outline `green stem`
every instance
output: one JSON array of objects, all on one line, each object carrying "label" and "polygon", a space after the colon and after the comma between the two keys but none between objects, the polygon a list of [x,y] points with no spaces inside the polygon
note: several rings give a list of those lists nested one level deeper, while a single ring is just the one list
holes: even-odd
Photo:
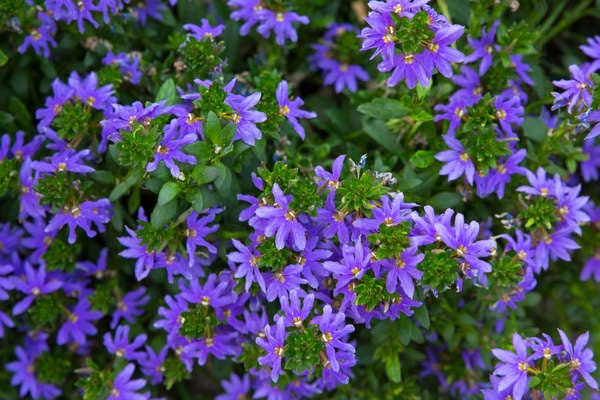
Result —
[{"label": "green stem", "polygon": [[[542,46],[559,33],[590,12],[588,9],[593,0],[586,0],[579,4],[576,8],[569,12],[563,14],[560,6],[555,11],[551,17],[544,25],[540,31],[537,44],[541,47]],[[565,16],[556,24],[554,24],[556,17],[561,14]]]}]

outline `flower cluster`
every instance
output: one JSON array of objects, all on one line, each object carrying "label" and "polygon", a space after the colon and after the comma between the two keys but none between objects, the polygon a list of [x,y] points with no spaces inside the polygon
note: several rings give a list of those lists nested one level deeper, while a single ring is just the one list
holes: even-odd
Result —
[{"label": "flower cluster", "polygon": [[[562,394],[564,399],[575,399],[580,398],[580,392],[584,387],[583,382],[593,389],[598,390],[598,385],[596,381],[590,374],[596,370],[596,363],[592,360],[593,354],[587,346],[589,339],[589,333],[581,334],[573,345],[564,332],[558,329],[562,344],[556,345],[550,336],[543,334],[543,338],[533,337],[524,339],[517,333],[513,333],[512,344],[515,352],[501,349],[492,350],[493,355],[502,362],[497,364],[491,379],[492,388],[482,390],[485,400],[501,398],[508,396],[516,400],[522,400],[527,393],[535,392],[551,394],[553,397]],[[565,378],[569,383],[564,385]]]},{"label": "flower cluster", "polygon": [[404,81],[408,88],[414,88],[418,83],[424,87],[428,87],[432,76],[435,70],[447,78],[451,77],[453,72],[451,63],[458,63],[463,61],[465,55],[451,46],[463,35],[464,27],[458,25],[450,24],[446,18],[427,5],[428,0],[411,1],[405,0],[369,1],[371,11],[365,19],[369,26],[362,30],[360,36],[363,40],[361,51],[375,49],[372,59],[380,54],[382,60],[377,67],[380,72],[392,72],[387,81],[388,86],[396,86],[399,82]]},{"label": "flower cluster", "polygon": [[[231,13],[231,19],[238,21],[245,21],[240,28],[240,34],[245,36],[249,34],[251,28],[256,24],[258,33],[266,39],[274,32],[276,43],[280,46],[284,46],[286,41],[297,42],[298,36],[294,24],[297,23],[305,25],[309,23],[309,18],[292,11],[286,11],[287,8],[285,4],[276,4],[272,7],[261,0],[228,0],[228,4],[233,10]],[[286,1],[277,3],[288,3]]]},{"label": "flower cluster", "polygon": [[356,38],[359,31],[353,25],[346,23],[340,24],[331,24],[324,35],[323,42],[312,46],[316,53],[310,59],[314,68],[322,71],[323,77],[323,83],[326,85],[333,85],[336,92],[338,93],[347,88],[350,92],[354,92],[358,89],[357,81],[367,81],[369,78],[367,71],[357,63],[355,50],[357,47]]}]

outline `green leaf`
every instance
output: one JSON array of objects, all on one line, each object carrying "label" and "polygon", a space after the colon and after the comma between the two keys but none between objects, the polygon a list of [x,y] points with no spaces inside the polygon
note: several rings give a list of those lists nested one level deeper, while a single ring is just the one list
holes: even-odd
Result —
[{"label": "green leaf", "polygon": [[385,370],[387,375],[392,382],[396,383],[400,383],[402,379],[401,372],[401,366],[399,358],[397,354],[393,354],[388,357],[386,357],[385,362]]},{"label": "green leaf", "polygon": [[377,120],[363,120],[362,128],[364,132],[384,148],[393,153],[401,153],[402,149],[401,145],[396,141],[396,137],[392,133],[387,127],[383,121]]},{"label": "green leaf", "polygon": [[221,126],[220,122],[216,114],[212,111],[210,111],[206,119],[206,123],[203,132],[207,140],[215,144],[220,144],[220,140]]},{"label": "green leaf", "polygon": [[195,211],[200,212],[204,209],[204,200],[201,189],[200,191],[199,189],[192,197],[191,201],[192,207],[193,207]]},{"label": "green leaf", "polygon": [[219,176],[219,169],[212,166],[198,165],[193,169],[192,174],[192,178],[199,184],[204,184],[212,182]]},{"label": "green leaf", "polygon": [[134,169],[129,172],[124,181],[120,182],[112,191],[109,196],[109,200],[113,202],[117,200],[121,197],[133,186],[139,183],[143,177],[144,171],[141,169]]},{"label": "green leaf", "polygon": [[9,111],[15,118],[20,127],[27,130],[31,130],[32,125],[31,122],[32,117],[27,107],[18,97],[12,96],[9,101],[9,105],[8,107]]},{"label": "green leaf", "polygon": [[357,110],[366,115],[381,120],[386,121],[395,118],[400,118],[407,115],[407,111],[400,101],[387,98],[377,98],[368,103],[364,103],[358,106]]},{"label": "green leaf", "polygon": [[536,142],[542,142],[546,137],[549,129],[545,123],[538,118],[530,117],[525,117],[523,124],[523,132],[526,137]]},{"label": "green leaf", "polygon": [[8,61],[8,57],[1,49],[0,51],[0,67],[5,66]]},{"label": "green leaf", "polygon": [[415,319],[424,327],[422,328],[428,329],[430,325],[430,323],[429,314],[427,309],[423,304],[422,306],[416,309],[414,315]]},{"label": "green leaf", "polygon": [[418,168],[426,168],[435,163],[434,152],[429,150],[419,150],[413,154],[410,158],[411,164]]},{"label": "green leaf", "polygon": [[446,192],[441,192],[432,197],[430,201],[431,206],[438,209],[445,209],[450,208],[455,206],[461,202],[461,196],[456,193]]},{"label": "green leaf", "polygon": [[93,172],[92,171],[89,175],[89,176],[96,181],[103,184],[114,184],[115,180],[115,179],[111,172],[109,171],[102,170],[98,170]]},{"label": "green leaf", "polygon": [[159,193],[157,202],[159,206],[161,206],[169,202],[175,198],[181,189],[177,182],[166,182],[162,187]]},{"label": "green leaf", "polygon": [[152,212],[151,217],[151,223],[153,228],[158,229],[163,228],[168,222],[172,221],[177,214],[177,202],[173,201],[167,203],[163,205],[156,205]]},{"label": "green leaf", "polygon": [[176,88],[174,80],[170,78],[162,84],[158,91],[156,98],[156,102],[164,100],[166,105],[171,105],[175,104],[177,96]]}]

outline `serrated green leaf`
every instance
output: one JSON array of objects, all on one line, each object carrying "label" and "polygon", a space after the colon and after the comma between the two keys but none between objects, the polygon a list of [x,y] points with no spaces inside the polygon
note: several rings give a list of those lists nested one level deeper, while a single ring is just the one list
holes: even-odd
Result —
[{"label": "serrated green leaf", "polygon": [[164,100],[166,105],[171,105],[175,104],[177,97],[176,87],[173,79],[170,78],[162,84],[158,91],[156,98],[156,102]]},{"label": "serrated green leaf", "polygon": [[175,198],[181,189],[177,182],[166,182],[161,188],[159,193],[157,202],[159,206],[161,206],[169,202]]}]

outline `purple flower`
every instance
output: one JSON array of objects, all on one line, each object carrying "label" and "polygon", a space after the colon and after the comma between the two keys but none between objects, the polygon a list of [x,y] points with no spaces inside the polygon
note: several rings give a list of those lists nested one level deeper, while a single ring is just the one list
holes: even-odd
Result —
[{"label": "purple flower", "polygon": [[264,8],[263,7],[260,0],[228,0],[228,5],[234,9],[230,16],[234,20],[238,21],[243,20],[245,21],[240,28],[240,34],[244,36],[248,35],[250,29],[260,21],[259,11]]},{"label": "purple flower", "polygon": [[298,98],[291,100],[289,99],[288,90],[288,85],[287,81],[283,80],[279,84],[276,90],[276,96],[279,107],[280,114],[287,118],[294,129],[303,140],[305,137],[304,127],[298,122],[298,118],[315,118],[318,114],[299,109],[304,103],[302,99]]},{"label": "purple flower", "polygon": [[448,175],[448,180],[452,181],[457,179],[464,174],[467,182],[472,185],[475,173],[475,167],[469,155],[465,150],[461,142],[449,134],[444,135],[444,140],[450,149],[436,154],[435,157],[438,161],[445,162],[445,164],[440,170],[439,175]]},{"label": "purple flower", "polygon": [[126,325],[121,325],[116,328],[114,339],[109,332],[105,333],[103,341],[105,347],[110,354],[114,354],[118,357],[122,357],[127,360],[139,360],[145,358],[145,352],[137,350],[146,343],[147,334],[141,334],[135,337],[132,343],[129,342],[130,327]]},{"label": "purple flower", "polygon": [[434,107],[436,111],[441,112],[434,117],[434,121],[448,120],[449,124],[448,129],[443,138],[450,137],[454,138],[457,129],[464,119],[468,118],[468,108],[474,106],[482,96],[466,93],[463,89],[459,89],[451,98],[448,105],[439,104]]},{"label": "purple flower", "polygon": [[314,300],[314,295],[312,294],[306,296],[303,300],[303,305],[301,305],[297,290],[291,290],[289,293],[289,297],[285,295],[280,297],[281,310],[282,310],[284,314],[283,318],[287,327],[293,326],[297,328],[303,328],[303,323],[308,317],[313,308]]},{"label": "purple flower", "polygon": [[96,232],[91,228],[92,221],[96,226],[98,231],[101,233],[105,231],[105,224],[109,222],[112,214],[110,201],[107,199],[101,199],[96,201],[85,201],[78,205],[67,206],[53,217],[48,224],[45,230],[47,232],[55,232],[61,229],[63,226],[68,225],[69,229],[68,243],[73,244],[76,240],[76,228],[79,227],[85,231],[88,237],[96,237]]},{"label": "purple flower", "polygon": [[597,248],[592,256],[588,258],[580,274],[580,279],[586,281],[584,280],[589,280],[592,276],[596,282],[600,282],[600,248]]},{"label": "purple flower", "polygon": [[407,249],[398,257],[394,257],[394,259],[387,259],[382,262],[382,264],[387,271],[386,282],[386,290],[390,293],[395,293],[398,282],[403,290],[409,298],[413,298],[414,290],[414,285],[413,280],[419,281],[424,273],[415,267],[424,259],[424,254],[417,254],[417,248],[413,247]]},{"label": "purple flower", "polygon": [[464,27],[459,25],[450,25],[439,28],[435,33],[433,40],[429,43],[425,49],[424,54],[430,59],[425,61],[430,62],[444,77],[449,78],[451,77],[453,73],[451,63],[461,63],[464,59],[464,54],[452,47],[452,44],[460,38],[464,32]]},{"label": "purple flower", "polygon": [[572,375],[573,383],[577,382],[579,376],[581,375],[589,387],[595,390],[598,390],[598,385],[596,381],[590,374],[596,370],[596,364],[593,360],[593,354],[592,350],[586,347],[589,340],[589,332],[584,333],[578,337],[574,345],[570,341],[563,331],[558,328],[558,331],[566,353],[565,357],[565,361],[568,361]]},{"label": "purple flower", "polygon": [[97,330],[93,322],[96,321],[102,317],[102,313],[98,310],[91,310],[91,302],[86,298],[81,298],[73,310],[69,312],[66,320],[61,327],[57,335],[57,344],[61,345],[66,343],[70,340],[82,346],[83,346],[87,343],[86,336],[96,334]]},{"label": "purple flower", "polygon": [[294,12],[276,12],[263,8],[257,11],[257,16],[260,22],[257,28],[257,32],[267,39],[272,31],[275,33],[276,43],[280,46],[284,46],[286,38],[293,42],[297,41],[298,37],[297,33],[292,23],[299,23],[305,25],[309,23],[309,18],[298,14]]},{"label": "purple flower", "polygon": [[232,373],[229,378],[229,381],[225,380],[221,380],[221,384],[226,393],[216,396],[215,400],[241,400],[239,399],[249,398],[250,394],[250,381],[248,373],[243,375],[241,380],[236,374]]},{"label": "purple flower", "polygon": [[137,379],[131,380],[135,367],[133,363],[129,363],[117,374],[110,390],[110,394],[106,400],[121,400],[125,399],[132,400],[149,400],[150,396],[149,392],[141,394],[136,392],[146,386],[147,382],[143,379]]},{"label": "purple flower", "polygon": [[494,101],[494,105],[496,108],[496,117],[503,131],[510,136],[516,136],[510,124],[521,126],[523,122],[523,117],[524,109],[518,96],[513,96],[509,98],[502,96],[497,96]]},{"label": "purple flower", "polygon": [[303,268],[301,265],[293,264],[285,267],[282,271],[278,271],[274,273],[267,273],[265,279],[267,288],[266,293],[267,301],[271,302],[278,297],[287,296],[290,290],[297,290],[304,296],[304,290],[300,289],[300,285],[306,283],[307,281],[299,276]]},{"label": "purple flower", "polygon": [[158,253],[154,250],[150,250],[146,244],[142,243],[142,239],[138,237],[136,231],[126,226],[125,228],[129,235],[130,236],[119,237],[117,241],[127,248],[118,254],[125,258],[132,258],[136,259],[135,270],[136,279],[139,281],[147,277],[150,272],[153,268],[156,268],[161,259],[164,258],[164,254]]},{"label": "purple flower", "polygon": [[68,85],[74,90],[74,94],[81,102],[94,109],[103,111],[109,109],[112,104],[116,103],[116,99],[113,95],[114,93],[112,85],[106,85],[98,88],[98,80],[97,75],[93,72],[89,73],[83,80],[76,72],[72,72],[68,80]]},{"label": "purple flower", "polygon": [[268,325],[264,328],[264,338],[259,336],[256,340],[256,343],[265,350],[267,354],[258,358],[258,361],[261,366],[266,366],[271,369],[270,376],[272,381],[276,383],[282,372],[281,364],[284,353],[286,334],[284,318],[279,317],[274,326]]},{"label": "purple flower", "polygon": [[487,280],[485,274],[491,271],[491,265],[479,259],[479,257],[486,257],[490,255],[490,250],[495,247],[495,240],[484,240],[476,241],[479,231],[479,224],[473,220],[469,225],[464,223],[464,216],[458,212],[455,217],[453,233],[446,225],[440,223],[436,223],[435,228],[441,239],[446,245],[455,251],[455,256],[462,260],[461,267],[466,271],[467,275],[472,274],[475,279],[480,283],[485,285]]},{"label": "purple flower", "polygon": [[137,360],[140,366],[144,375],[151,379],[150,383],[153,385],[163,382],[165,367],[164,369],[163,365],[166,359],[167,353],[170,347],[164,346],[157,355],[150,346],[146,345],[145,348],[147,357],[143,359]]},{"label": "purple flower", "polygon": [[145,287],[141,287],[128,293],[117,303],[117,307],[113,313],[110,328],[114,330],[122,318],[123,318],[130,323],[134,323],[136,318],[144,313],[144,309],[142,308],[151,298],[147,295],[143,295],[147,292]]},{"label": "purple flower", "polygon": [[595,36],[587,39],[587,44],[583,45],[580,46],[580,49],[588,56],[593,59],[600,59],[600,36]]},{"label": "purple flower", "polygon": [[262,132],[257,128],[256,123],[264,122],[267,118],[265,113],[252,109],[260,101],[261,93],[254,93],[246,97],[231,93],[236,80],[232,80],[225,88],[227,95],[225,102],[228,106],[232,108],[234,112],[231,118],[233,123],[236,124],[236,131],[233,140],[241,140],[245,143],[252,146],[256,139],[262,138]]},{"label": "purple flower", "polygon": [[503,363],[497,364],[493,374],[502,377],[498,384],[498,391],[503,391],[512,388],[512,395],[514,400],[521,400],[527,391],[529,379],[528,372],[530,365],[531,356],[527,356],[527,343],[516,333],[514,333],[512,339],[513,346],[515,350],[515,353],[505,350],[499,349],[493,349],[491,353]]},{"label": "purple flower", "polygon": [[488,33],[485,28],[482,28],[482,34],[480,39],[468,38],[468,43],[474,50],[472,53],[465,57],[464,62],[470,63],[482,59],[479,68],[479,73],[482,77],[487,71],[492,63],[492,55],[494,51],[500,51],[500,46],[494,43],[497,29],[501,21],[495,21]]},{"label": "purple flower", "polygon": [[148,163],[145,170],[149,172],[155,171],[161,160],[169,170],[172,176],[177,179],[184,180],[185,178],[175,161],[188,164],[195,165],[197,162],[195,157],[191,155],[183,153],[182,148],[186,145],[193,143],[197,141],[197,135],[193,134],[189,134],[181,136],[177,121],[173,120],[170,124],[166,125],[164,129],[165,134],[161,143],[156,149],[153,160]]},{"label": "purple flower", "polygon": [[331,192],[335,192],[335,190],[341,186],[340,179],[341,173],[343,169],[344,162],[346,155],[340,155],[333,161],[332,166],[332,172],[327,172],[324,168],[320,166],[316,166],[314,170],[315,175],[321,179],[317,184],[319,188],[324,185],[328,187]]},{"label": "purple flower", "polygon": [[252,251],[247,247],[236,239],[232,239],[233,246],[239,251],[230,252],[226,255],[231,266],[237,264],[237,268],[234,267],[234,278],[239,279],[245,277],[245,291],[249,291],[250,288],[253,282],[256,282],[265,294],[267,292],[264,279],[258,267],[258,262],[261,255],[255,251]]},{"label": "purple flower", "polygon": [[283,194],[278,184],[274,182],[272,192],[275,202],[275,206],[264,206],[260,207],[255,211],[256,215],[265,220],[264,234],[268,237],[275,237],[276,249],[281,250],[286,244],[288,238],[293,237],[293,246],[299,250],[303,250],[306,245],[306,228],[299,222],[295,211],[289,208],[292,196]]},{"label": "purple flower", "polygon": [[95,171],[94,168],[88,166],[83,163],[82,159],[87,158],[90,154],[90,150],[86,149],[78,152],[72,149],[68,149],[63,151],[57,152],[52,155],[50,162],[34,161],[31,162],[31,167],[35,170],[40,172],[49,173],[65,172],[65,171],[83,174]]},{"label": "purple flower", "polygon": [[25,276],[18,278],[14,278],[14,288],[25,294],[25,297],[16,304],[15,305],[12,311],[13,315],[18,315],[27,310],[35,298],[45,294],[51,293],[57,290],[62,286],[63,282],[52,277],[47,276],[44,265],[39,266],[37,272],[29,263],[25,262],[24,267]]},{"label": "purple flower", "polygon": [[354,221],[353,226],[361,230],[366,233],[378,230],[381,225],[384,225],[389,227],[398,225],[402,222],[410,220],[412,213],[411,207],[412,208],[418,205],[415,203],[404,203],[404,193],[396,193],[390,202],[390,196],[385,195],[380,198],[381,206],[372,209],[373,218],[359,218]]},{"label": "purple flower", "polygon": [[24,41],[18,48],[18,52],[21,54],[25,53],[28,47],[32,47],[35,53],[46,58],[50,57],[50,46],[54,47],[58,46],[53,37],[57,30],[56,23],[46,12],[40,11],[37,14],[37,18],[40,22],[40,26],[34,29],[26,36]]},{"label": "purple flower", "polygon": [[112,109],[106,112],[106,117],[100,123],[102,127],[102,140],[98,148],[104,150],[109,140],[115,143],[122,141],[121,131],[129,132],[135,122],[140,123],[146,126],[154,119],[161,115],[167,114],[174,109],[170,106],[165,106],[164,101],[153,103],[145,107],[141,102],[137,101],[129,106],[125,106],[118,104],[112,104]]},{"label": "purple flower", "polygon": [[199,42],[205,38],[212,40],[216,37],[221,35],[225,29],[225,27],[223,24],[219,24],[214,27],[212,27],[207,19],[203,18],[201,21],[201,27],[194,24],[187,24],[183,25],[183,28],[190,32],[188,37],[192,37]]},{"label": "purple flower", "polygon": [[219,225],[215,224],[210,226],[208,224],[214,221],[215,215],[224,209],[212,209],[207,211],[207,215],[201,217],[196,211],[193,211],[186,220],[187,228],[185,232],[187,237],[186,242],[186,248],[189,261],[189,266],[192,267],[196,258],[196,248],[199,246],[203,246],[209,253],[216,254],[218,249],[212,244],[205,239],[210,234],[215,232],[219,229]]},{"label": "purple flower", "polygon": [[323,313],[313,318],[310,323],[319,326],[321,333],[320,337],[325,345],[328,363],[326,363],[326,367],[330,366],[333,371],[340,371],[340,366],[337,355],[338,352],[343,352],[354,357],[355,349],[353,345],[347,342],[349,334],[355,330],[354,326],[349,324],[344,325],[345,321],[345,316],[343,312],[333,313],[331,306],[328,304],[323,307]]},{"label": "purple flower", "polygon": [[141,58],[138,54],[131,54],[121,53],[115,54],[110,50],[102,60],[103,64],[108,65],[113,65],[119,68],[121,71],[125,80],[135,85],[141,82],[142,72],[139,70]]},{"label": "purple flower", "polygon": [[571,114],[573,110],[580,111],[585,108],[589,108],[592,103],[592,95],[591,91],[593,84],[589,75],[593,72],[589,70],[589,64],[584,64],[581,68],[575,64],[568,67],[571,74],[571,80],[561,80],[553,81],[554,85],[565,90],[562,93],[552,92],[554,99],[552,110],[567,106],[568,113]]},{"label": "purple flower", "polygon": [[33,399],[37,399],[41,398],[50,399],[57,397],[61,394],[61,390],[56,386],[38,381],[35,376],[35,359],[42,351],[33,347],[26,347],[16,346],[15,353],[17,357],[17,361],[10,362],[6,364],[6,369],[12,372],[11,385],[16,386],[20,386],[19,392],[19,396],[23,398],[29,393]]}]

